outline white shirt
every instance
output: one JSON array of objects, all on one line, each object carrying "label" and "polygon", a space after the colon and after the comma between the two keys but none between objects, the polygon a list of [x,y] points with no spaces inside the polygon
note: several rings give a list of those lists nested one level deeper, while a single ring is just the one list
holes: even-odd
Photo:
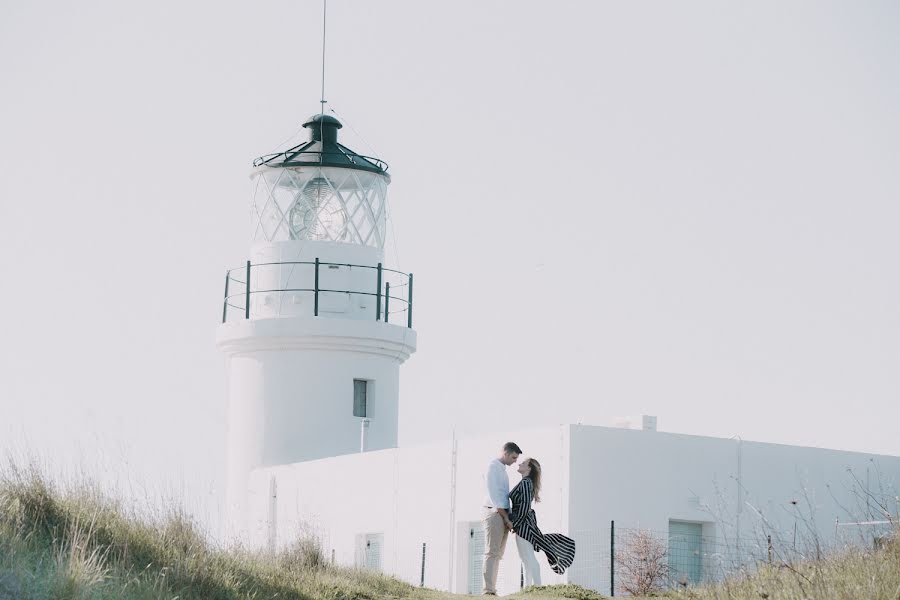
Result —
[{"label": "white shirt", "polygon": [[506,466],[498,459],[494,459],[489,464],[486,472],[484,478],[486,490],[486,495],[484,501],[484,506],[491,509],[491,512],[496,512],[497,508],[509,510],[509,479],[507,473]]}]

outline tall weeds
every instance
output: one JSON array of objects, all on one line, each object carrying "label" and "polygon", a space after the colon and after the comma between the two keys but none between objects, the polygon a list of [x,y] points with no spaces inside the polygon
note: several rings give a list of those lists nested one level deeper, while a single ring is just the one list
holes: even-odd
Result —
[{"label": "tall weeds", "polygon": [[[102,494],[95,485],[59,486],[34,467],[9,466],[0,471],[0,600],[227,600],[248,599],[311,600],[400,599],[447,600],[451,595],[414,587],[381,574],[328,565],[316,539],[302,539],[279,554],[257,553],[241,548],[221,549],[210,544],[202,529],[181,509],[175,506],[152,518],[134,512]],[[866,551],[854,546],[816,560],[796,562],[784,561],[762,566],[758,572],[730,579],[718,585],[667,593],[672,597],[699,600],[864,600],[900,600],[900,542],[896,537],[885,542],[880,549]],[[592,599],[600,596],[572,585],[530,589],[523,597],[532,600],[568,598]]]},{"label": "tall weeds", "polygon": [[162,598],[217,600],[277,598],[308,600],[422,596],[422,592],[390,577],[327,565],[317,540],[303,538],[287,549],[274,555],[238,548],[222,549],[211,545],[198,525],[181,509],[173,506],[155,519],[130,511],[114,500],[104,496],[97,487],[85,484],[63,488],[32,466],[24,467],[12,464],[0,473],[0,597],[4,600],[5,588],[14,589],[15,600],[52,598],[64,600]]},{"label": "tall weeds", "polygon": [[763,566],[754,573],[729,579],[722,583],[679,593],[677,597],[698,600],[845,600],[898,600],[900,596],[900,539],[896,535],[877,549],[864,549],[857,546],[850,546],[819,559],[795,563],[777,563]]}]

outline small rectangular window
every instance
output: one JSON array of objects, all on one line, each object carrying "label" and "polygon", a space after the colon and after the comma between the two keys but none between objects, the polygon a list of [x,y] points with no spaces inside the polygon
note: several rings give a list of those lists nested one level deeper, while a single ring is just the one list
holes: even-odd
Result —
[{"label": "small rectangular window", "polygon": [[367,392],[368,382],[365,380],[354,379],[353,415],[356,417],[367,417]]}]

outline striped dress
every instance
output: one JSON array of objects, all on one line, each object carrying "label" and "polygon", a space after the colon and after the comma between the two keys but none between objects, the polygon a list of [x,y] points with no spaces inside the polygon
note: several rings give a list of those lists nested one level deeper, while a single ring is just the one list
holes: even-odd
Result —
[{"label": "striped dress", "polygon": [[573,563],[575,555],[575,541],[564,535],[555,533],[545,534],[541,532],[537,525],[535,512],[531,507],[533,496],[533,483],[530,477],[524,477],[511,491],[509,497],[511,504],[510,517],[513,523],[513,531],[520,537],[531,543],[535,551],[543,551],[547,557],[550,566],[555,573],[562,574]]}]

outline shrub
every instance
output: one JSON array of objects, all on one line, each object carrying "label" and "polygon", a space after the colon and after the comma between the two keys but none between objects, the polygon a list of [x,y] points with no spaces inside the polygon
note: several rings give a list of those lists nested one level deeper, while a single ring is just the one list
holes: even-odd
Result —
[{"label": "shrub", "polygon": [[628,594],[639,596],[652,594],[663,590],[666,584],[669,572],[667,547],[666,543],[654,537],[650,531],[642,530],[636,530],[625,533],[623,547],[616,552],[616,562],[619,587]]}]

